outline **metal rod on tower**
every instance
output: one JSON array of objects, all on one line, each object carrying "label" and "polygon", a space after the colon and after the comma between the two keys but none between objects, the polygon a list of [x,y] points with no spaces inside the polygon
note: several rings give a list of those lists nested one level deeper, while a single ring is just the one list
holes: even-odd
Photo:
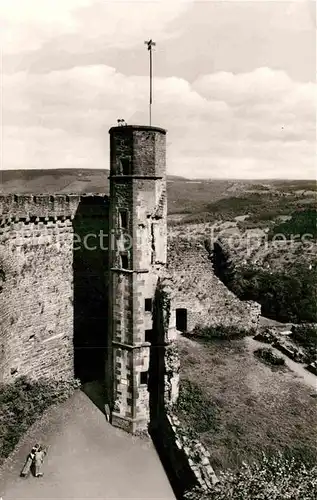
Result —
[{"label": "metal rod on tower", "polygon": [[152,65],[153,67],[152,58],[152,47],[156,45],[156,43],[152,41],[152,39],[149,40],[144,42],[147,46],[150,53],[150,93],[149,112],[149,123],[151,127],[152,115],[152,100],[153,102],[152,96],[153,92],[152,91]]}]

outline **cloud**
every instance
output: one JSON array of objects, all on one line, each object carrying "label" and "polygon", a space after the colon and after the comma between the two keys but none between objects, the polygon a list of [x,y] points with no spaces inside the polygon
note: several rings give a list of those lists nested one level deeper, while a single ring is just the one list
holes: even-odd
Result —
[{"label": "cloud", "polygon": [[[3,56],[2,109],[2,168],[108,167],[108,128],[116,123],[117,118],[124,118],[130,123],[148,123],[148,57],[142,41],[152,36],[156,41],[153,118],[155,123],[168,129],[168,167],[171,174],[205,177],[315,177],[314,166],[316,127],[316,84],[311,82],[315,23],[315,3],[303,0],[282,2],[207,1],[197,2],[186,0],[130,0],[112,2],[101,0],[11,0],[0,5]],[[303,56],[294,55],[295,49]]]},{"label": "cloud", "polygon": [[[192,83],[180,78],[155,78],[154,83],[154,98],[153,115],[155,123],[168,129],[168,168],[170,173],[194,177],[314,177],[315,129],[315,84],[293,82],[286,73],[266,68],[259,68],[252,72],[239,74],[223,72],[202,76]],[[148,77],[127,76],[108,66],[97,65],[80,67],[42,74],[31,74],[20,72],[13,75],[3,75],[3,168],[51,168],[72,167],[107,168],[109,155],[108,146],[108,128],[116,123],[117,118],[122,117],[129,123],[148,123]]]},{"label": "cloud", "polygon": [[36,51],[60,50],[69,54],[83,53],[108,48],[130,48],[141,43],[148,37],[159,37],[162,41],[168,36],[165,30],[167,25],[190,5],[190,1],[175,0],[171,2],[166,0],[155,0],[151,1],[143,0],[128,0],[112,2],[99,0],[10,0],[10,2],[3,2],[0,8],[3,53],[7,56]]}]

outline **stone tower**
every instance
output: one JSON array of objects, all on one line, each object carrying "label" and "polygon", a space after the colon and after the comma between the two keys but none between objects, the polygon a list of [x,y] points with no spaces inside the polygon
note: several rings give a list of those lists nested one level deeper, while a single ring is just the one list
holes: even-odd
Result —
[{"label": "stone tower", "polygon": [[166,263],[167,228],[166,179],[166,131],[160,128],[148,126],[122,126],[110,128],[110,196],[111,202],[109,228],[112,235],[112,243],[109,255],[109,323],[107,372],[108,398],[112,413],[112,424],[129,432],[134,433],[146,430],[149,422],[149,405],[148,376],[151,344],[153,336],[152,311],[156,287],[159,276]]}]

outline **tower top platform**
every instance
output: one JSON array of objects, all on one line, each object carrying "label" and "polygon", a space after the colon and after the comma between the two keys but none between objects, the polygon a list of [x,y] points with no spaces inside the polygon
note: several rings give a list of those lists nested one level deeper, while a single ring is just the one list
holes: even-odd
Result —
[{"label": "tower top platform", "polygon": [[151,131],[158,132],[164,134],[166,134],[167,131],[164,129],[159,127],[146,125],[123,125],[121,126],[116,126],[112,127],[109,129],[109,133],[112,134],[119,131],[119,132],[130,131],[134,130],[137,131]]}]

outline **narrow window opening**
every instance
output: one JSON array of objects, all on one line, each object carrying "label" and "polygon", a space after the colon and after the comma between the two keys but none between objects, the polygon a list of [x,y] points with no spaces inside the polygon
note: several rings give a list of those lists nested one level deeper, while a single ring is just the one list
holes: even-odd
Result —
[{"label": "narrow window opening", "polygon": [[152,336],[153,330],[151,329],[147,330],[145,330],[145,342],[151,342],[152,340],[152,338],[153,334]]},{"label": "narrow window opening", "polygon": [[146,298],[145,301],[145,311],[147,312],[151,312],[152,310],[152,299],[150,298]]},{"label": "narrow window opening", "polygon": [[155,242],[154,229],[154,225],[155,224],[151,223],[151,264],[155,263],[154,262],[155,254]]},{"label": "narrow window opening", "polygon": [[182,332],[186,332],[187,330],[187,309],[183,308],[178,308],[180,309],[176,309],[176,329]]},{"label": "narrow window opening", "polygon": [[121,210],[119,213],[119,222],[120,228],[125,229],[127,229],[128,225],[128,214],[126,210]]},{"label": "narrow window opening", "polygon": [[129,157],[124,157],[126,158],[121,158],[122,171],[123,175],[131,175],[131,161]]},{"label": "narrow window opening", "polygon": [[148,372],[146,371],[140,373],[140,383],[143,385],[147,385],[148,381]]},{"label": "narrow window opening", "polygon": [[121,268],[126,269],[128,269],[128,256],[126,255],[121,255]]}]

